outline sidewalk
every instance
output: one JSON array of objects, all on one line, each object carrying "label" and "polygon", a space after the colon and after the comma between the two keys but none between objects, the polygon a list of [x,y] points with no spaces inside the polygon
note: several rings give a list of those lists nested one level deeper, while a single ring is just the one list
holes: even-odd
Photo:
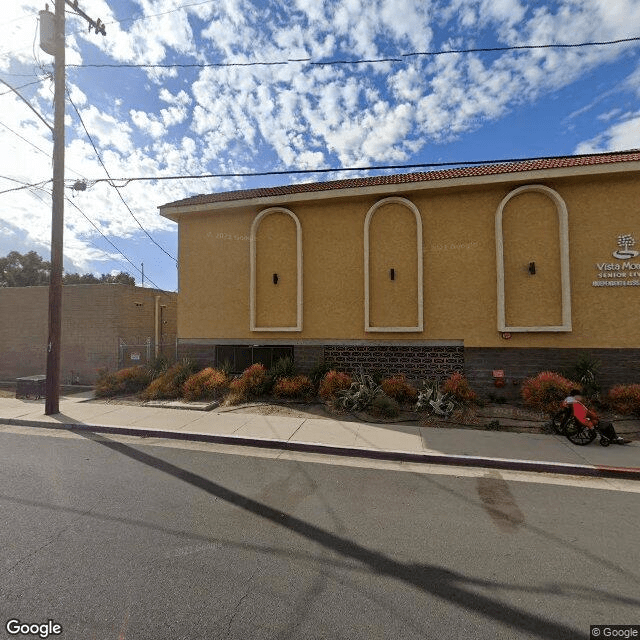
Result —
[{"label": "sidewalk", "polygon": [[308,417],[283,417],[244,413],[241,409],[223,412],[206,412],[187,409],[144,407],[102,403],[87,403],[91,393],[61,397],[60,413],[53,416],[44,416],[44,400],[20,400],[12,398],[0,398],[0,424],[69,429],[85,429],[97,432],[178,439],[379,459],[554,473],[585,476],[623,478],[640,480],[640,442],[602,447],[597,442],[581,447],[573,445],[565,437],[543,434],[531,434],[448,428],[434,428],[393,424],[371,424],[355,421]]}]

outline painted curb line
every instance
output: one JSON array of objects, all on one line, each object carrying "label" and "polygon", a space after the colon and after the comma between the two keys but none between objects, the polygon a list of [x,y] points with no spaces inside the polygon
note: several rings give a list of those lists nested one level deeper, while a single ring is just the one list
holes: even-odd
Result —
[{"label": "painted curb line", "polygon": [[56,423],[16,418],[0,418],[0,422],[7,425],[35,427],[80,432],[84,431],[109,434],[191,441],[322,454],[390,461],[411,462],[429,464],[551,473],[566,475],[621,479],[640,480],[640,467],[618,467],[602,465],[591,465],[503,458],[495,458],[453,454],[441,454],[423,453],[395,450],[379,450],[314,443],[230,435],[211,434],[183,431],[165,431],[160,429],[106,425],[93,425],[82,423]]}]

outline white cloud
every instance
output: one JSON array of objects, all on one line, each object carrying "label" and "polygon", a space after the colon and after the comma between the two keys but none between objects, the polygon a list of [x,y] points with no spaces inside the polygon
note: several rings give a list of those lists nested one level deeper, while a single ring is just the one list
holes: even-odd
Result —
[{"label": "white cloud", "polygon": [[[302,62],[281,65],[131,70],[69,69],[70,94],[112,175],[122,177],[253,171],[263,168],[303,168],[395,162],[415,158],[423,148],[457,139],[520,107],[541,104],[576,80],[623,59],[630,67],[635,45],[463,55],[402,57],[403,53],[449,48],[616,39],[636,35],[629,30],[640,21],[639,0],[559,0],[530,3],[518,0],[299,0],[290,3],[268,0],[226,0],[177,9],[175,0],[134,0],[124,5],[103,0],[82,0],[83,11],[107,23],[107,37],[88,33],[82,19],[68,16],[67,61],[73,63],[109,62],[138,64],[245,63],[309,57],[313,61],[388,57],[401,58],[400,63],[320,66]],[[579,151],[640,146],[634,97],[616,104],[612,96],[640,96],[640,66],[623,81],[595,83],[591,96],[578,96],[564,119],[576,128],[588,119],[583,117],[591,109],[590,130]],[[50,132],[13,96],[0,96],[1,121],[44,150],[39,152],[0,125],[0,174],[29,182],[51,177]],[[0,70],[3,78],[29,81],[42,71],[34,57],[33,40],[39,6],[34,0],[16,0],[6,7]],[[148,183],[132,182],[120,191],[146,229],[161,232],[174,227],[156,214],[155,205],[196,192],[246,186],[240,179]],[[74,201],[93,215],[105,233],[135,239],[141,232],[111,186],[89,182],[89,190],[74,195]],[[0,223],[11,228],[34,243],[47,243],[50,207],[25,190],[12,197],[11,206],[0,212]],[[91,178],[105,175],[72,109],[68,109],[67,176]],[[68,252],[77,263],[102,254],[88,243],[96,234],[87,220],[69,206]],[[46,82],[25,90],[29,101],[52,121],[52,84]],[[51,70],[51,57],[39,52],[34,50],[47,72]],[[144,20],[124,20],[152,14],[164,14]]]},{"label": "white cloud", "polygon": [[[166,129],[163,123],[158,120],[154,115],[141,111],[131,110],[130,114],[132,121],[141,131],[154,138],[159,138],[166,134]],[[165,111],[163,109],[161,113]]]},{"label": "white cloud", "polygon": [[629,115],[623,120],[613,125],[601,134],[587,141],[580,143],[576,148],[575,153],[581,154],[586,153],[595,153],[618,150],[640,149],[640,112]]},{"label": "white cloud", "polygon": [[[130,153],[133,149],[133,143],[131,137],[131,128],[127,123],[113,116],[101,111],[94,105],[91,105],[85,109],[80,111],[83,121],[90,135],[99,142],[102,147],[112,147],[122,153]],[[81,135],[85,136],[84,129],[81,129]]]}]

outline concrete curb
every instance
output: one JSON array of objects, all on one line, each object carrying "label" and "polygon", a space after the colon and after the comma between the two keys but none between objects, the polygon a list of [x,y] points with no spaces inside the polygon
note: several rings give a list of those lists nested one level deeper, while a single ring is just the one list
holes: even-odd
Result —
[{"label": "concrete curb", "polygon": [[640,480],[640,468],[632,467],[618,467],[598,465],[585,465],[557,462],[471,456],[465,455],[420,453],[395,450],[377,450],[333,445],[251,437],[153,429],[100,425],[92,425],[81,423],[53,423],[42,421],[13,418],[2,418],[1,422],[8,425],[25,426],[81,432],[86,431],[96,433],[115,434],[191,441],[311,453],[380,460],[481,468],[487,468],[517,471],[538,472],[590,477]]}]

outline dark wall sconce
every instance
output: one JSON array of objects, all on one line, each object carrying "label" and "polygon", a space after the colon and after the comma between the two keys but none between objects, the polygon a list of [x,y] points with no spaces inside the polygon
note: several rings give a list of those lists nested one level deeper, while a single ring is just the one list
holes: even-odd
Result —
[{"label": "dark wall sconce", "polygon": [[395,269],[393,268],[391,268],[389,274],[390,274],[390,278],[393,282],[395,279]]},{"label": "dark wall sconce", "polygon": [[528,271],[530,275],[535,275],[536,273],[536,265],[533,261],[529,263],[528,267]]},{"label": "dark wall sconce", "polygon": [[276,285],[278,284],[278,275],[279,274],[275,273],[273,275],[273,284]]}]

